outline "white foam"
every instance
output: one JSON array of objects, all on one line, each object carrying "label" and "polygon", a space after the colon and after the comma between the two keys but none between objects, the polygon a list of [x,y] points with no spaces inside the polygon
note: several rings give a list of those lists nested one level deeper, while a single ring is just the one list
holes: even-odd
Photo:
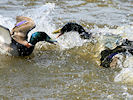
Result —
[{"label": "white foam", "polygon": [[0,15],[0,25],[4,26],[10,29],[13,28],[15,22],[14,19]]},{"label": "white foam", "polygon": [[38,8],[29,9],[24,12],[23,15],[28,16],[26,17],[30,17],[35,21],[36,27],[36,28],[29,33],[29,39],[31,35],[31,34],[38,31],[44,31],[45,32],[52,37],[54,37],[56,36],[51,33],[55,30],[55,26],[52,22],[52,20],[51,13],[54,12],[55,4],[53,3],[48,3]]},{"label": "white foam", "polygon": [[5,43],[5,39],[4,41],[3,37],[0,36],[0,42]]},{"label": "white foam", "polygon": [[128,39],[132,41],[133,41],[132,35],[133,36],[132,34],[133,30],[133,26],[132,25],[128,25],[126,26],[119,27],[115,30],[113,30],[113,34],[117,34],[121,36],[122,36],[123,39]]},{"label": "white foam", "polygon": [[57,40],[59,44],[61,49],[69,49],[77,46],[81,46],[88,40],[81,39],[78,33],[76,32],[69,32],[65,34],[59,38],[57,39],[59,40]]},{"label": "white foam", "polygon": [[132,83],[133,85],[133,57],[131,56],[127,56],[127,57],[123,64],[122,70],[115,76],[114,81],[117,82],[128,83]]},{"label": "white foam", "polygon": [[114,79],[115,82],[130,83],[133,83],[133,68],[123,68],[120,72]]}]

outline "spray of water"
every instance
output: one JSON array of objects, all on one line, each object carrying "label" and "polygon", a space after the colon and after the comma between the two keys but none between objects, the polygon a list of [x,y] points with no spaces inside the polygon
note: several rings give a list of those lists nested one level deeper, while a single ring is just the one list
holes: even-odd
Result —
[{"label": "spray of water", "polygon": [[[56,35],[52,34],[52,33],[56,28],[56,27],[52,20],[53,20],[51,16],[54,14],[55,3],[49,3],[42,6],[41,7],[28,9],[24,11],[22,11],[20,15],[21,15],[33,18],[36,24],[36,28],[33,30],[28,34],[29,36],[30,37],[33,32],[39,31],[43,31],[45,32],[53,38],[57,40],[59,45],[58,45],[61,50],[73,48],[77,46],[83,46],[84,43],[91,42],[88,40],[84,40],[80,38],[79,34],[75,32],[71,32],[67,33],[60,37],[61,38],[56,39]],[[121,41],[121,37],[124,38],[128,38],[126,39],[132,40],[132,36],[133,26],[129,26],[131,25],[127,26],[119,27],[116,29],[110,29],[106,27],[101,29],[102,28],[94,27],[91,31],[99,34],[95,34],[95,40],[97,40],[98,41],[93,44],[101,44],[97,48],[99,52],[96,55],[98,56],[102,50],[106,47],[107,48],[113,48],[117,46],[116,44]],[[121,71],[115,76],[114,81],[117,82],[132,82],[133,84],[133,71],[132,62],[133,58],[131,57],[127,57],[123,64],[122,62],[120,65],[123,66]],[[15,23],[15,19],[13,18],[3,17],[5,16],[0,15],[0,21],[1,25],[8,27],[10,29],[12,29]],[[41,47],[39,45],[43,46],[46,45],[43,41],[42,43],[38,44],[37,47]],[[47,45],[50,46],[52,45]],[[2,39],[1,40],[2,42]]]}]

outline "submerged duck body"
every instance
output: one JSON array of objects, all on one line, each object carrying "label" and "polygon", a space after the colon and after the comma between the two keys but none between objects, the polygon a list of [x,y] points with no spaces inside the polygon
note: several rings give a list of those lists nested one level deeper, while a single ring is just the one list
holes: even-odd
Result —
[{"label": "submerged duck body", "polygon": [[126,56],[126,52],[129,52],[132,56],[133,54],[133,41],[131,41],[127,39],[125,40],[123,40],[122,44],[113,49],[106,49],[101,52],[101,57],[100,62],[101,60],[101,66],[108,68],[109,67],[116,67],[117,65],[117,60],[120,58],[114,56],[117,56],[119,54],[123,54],[123,56]]}]

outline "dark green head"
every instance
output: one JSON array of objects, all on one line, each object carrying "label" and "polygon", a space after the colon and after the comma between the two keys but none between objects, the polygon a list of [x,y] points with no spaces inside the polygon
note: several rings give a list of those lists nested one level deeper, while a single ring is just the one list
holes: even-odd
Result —
[{"label": "dark green head", "polygon": [[29,42],[33,45],[34,45],[38,42],[41,41],[45,41],[53,44],[58,41],[54,40],[53,40],[44,32],[36,32],[32,34]]}]

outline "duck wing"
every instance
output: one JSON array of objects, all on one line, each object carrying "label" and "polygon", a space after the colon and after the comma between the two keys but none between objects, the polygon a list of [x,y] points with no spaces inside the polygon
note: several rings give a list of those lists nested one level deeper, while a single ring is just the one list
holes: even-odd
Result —
[{"label": "duck wing", "polygon": [[10,30],[7,28],[1,25],[0,26],[0,43],[4,43],[9,44],[11,43],[11,39]]}]

